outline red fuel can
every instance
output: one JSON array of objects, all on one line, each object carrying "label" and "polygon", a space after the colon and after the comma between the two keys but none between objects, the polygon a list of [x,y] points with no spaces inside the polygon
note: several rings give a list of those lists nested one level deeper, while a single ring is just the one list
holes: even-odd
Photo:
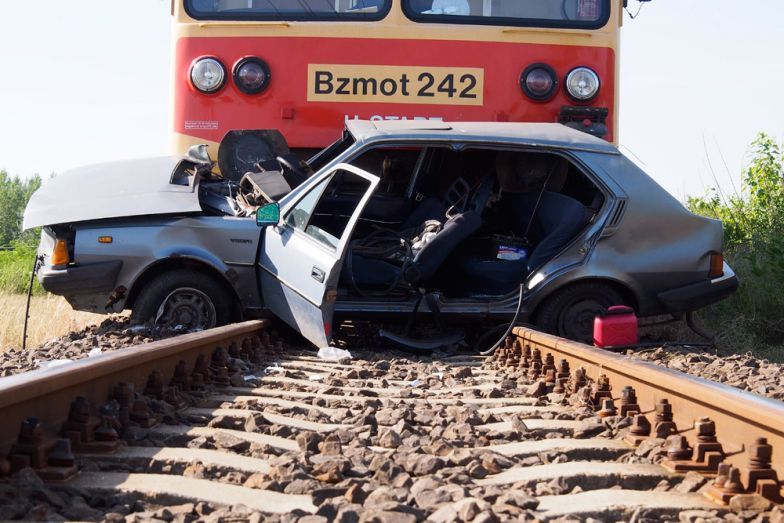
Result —
[{"label": "red fuel can", "polygon": [[631,345],[638,343],[638,321],[633,309],[627,306],[620,305],[610,307],[602,314],[595,317],[593,334],[594,340],[594,345],[601,348],[607,347]]}]

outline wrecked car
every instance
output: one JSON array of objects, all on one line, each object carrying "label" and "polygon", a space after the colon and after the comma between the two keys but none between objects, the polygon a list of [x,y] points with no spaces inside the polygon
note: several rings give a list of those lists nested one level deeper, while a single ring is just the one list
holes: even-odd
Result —
[{"label": "wrecked car", "polygon": [[39,253],[45,258],[37,277],[47,291],[64,296],[75,309],[97,312],[131,311],[132,323],[159,322],[201,329],[261,314],[273,314],[318,346],[328,345],[336,324],[344,319],[368,321],[399,337],[414,336],[417,310],[428,311],[427,320],[446,326],[498,327],[519,312],[518,320],[572,339],[590,340],[595,315],[619,303],[633,307],[639,316],[681,315],[722,299],[735,291],[738,279],[722,258],[723,232],[719,221],[693,215],[611,144],[559,124],[405,121],[389,122],[349,120],[341,138],[306,162],[294,158],[281,135],[272,131],[231,131],[219,146],[217,167],[203,148],[191,149],[186,157],[143,160],[78,168],[49,180],[33,196],[24,215],[24,228],[42,227]]}]

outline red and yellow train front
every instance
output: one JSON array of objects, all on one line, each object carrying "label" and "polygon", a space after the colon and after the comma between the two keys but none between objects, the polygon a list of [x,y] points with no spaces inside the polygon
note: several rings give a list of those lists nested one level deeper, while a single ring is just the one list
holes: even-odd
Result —
[{"label": "red and yellow train front", "polygon": [[172,153],[180,154],[196,142],[216,145],[227,131],[235,129],[279,129],[293,148],[321,148],[336,139],[346,119],[433,119],[451,121],[561,121],[611,141],[616,141],[617,105],[617,48],[621,15],[619,2],[611,0],[175,0],[172,138]]}]

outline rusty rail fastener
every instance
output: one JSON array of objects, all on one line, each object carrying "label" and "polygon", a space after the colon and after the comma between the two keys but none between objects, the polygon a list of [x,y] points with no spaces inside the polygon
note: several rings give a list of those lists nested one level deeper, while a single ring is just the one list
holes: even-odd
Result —
[{"label": "rusty rail fastener", "polygon": [[637,414],[633,418],[633,422],[628,433],[624,438],[625,441],[630,444],[638,447],[642,441],[650,437],[652,428],[650,423],[645,415]]},{"label": "rusty rail fastener", "polygon": [[603,418],[608,417],[616,416],[618,412],[614,404],[614,401],[610,398],[606,398],[602,400],[602,407],[597,413],[598,416]]},{"label": "rusty rail fastener", "polygon": [[674,435],[669,440],[669,446],[667,450],[667,459],[671,461],[683,461],[691,459],[694,450],[689,445],[688,441],[683,435]]},{"label": "rusty rail fastener", "polygon": [[748,450],[749,458],[749,462],[747,467],[741,469],[741,481],[750,492],[755,492],[775,503],[782,502],[779,482],[776,471],[771,468],[771,463],[773,448],[768,442],[766,438],[757,438],[754,445],[751,445]]},{"label": "rusty rail fastener", "polygon": [[164,391],[164,382],[162,373],[156,369],[151,371],[144,390],[144,395],[155,399],[162,400]]},{"label": "rusty rail fastener", "polygon": [[557,378],[562,378],[569,379],[571,374],[569,363],[567,359],[561,359],[558,366]]},{"label": "rusty rail fastener", "polygon": [[209,366],[207,360],[203,354],[198,355],[194,365],[194,369],[191,375],[193,379],[192,384],[194,388],[202,388],[211,383],[211,378]]},{"label": "rusty rail fastener", "polygon": [[179,360],[175,368],[173,377],[170,382],[170,386],[175,387],[181,392],[189,392],[191,391],[193,379],[188,375],[186,362],[183,360]]},{"label": "rusty rail fastener", "polygon": [[534,360],[531,362],[531,366],[528,372],[528,377],[534,380],[538,378],[541,374],[541,370],[542,364],[541,360]]},{"label": "rusty rail fastener", "polygon": [[670,436],[677,433],[677,427],[673,419],[672,406],[667,399],[661,399],[656,405],[655,409],[656,413],[653,431],[657,438],[665,439]]},{"label": "rusty rail fastener", "polygon": [[229,376],[228,357],[224,348],[219,346],[214,351],[211,358],[212,382],[218,387],[224,388],[229,386],[230,382]]},{"label": "rusty rail fastener", "polygon": [[728,464],[720,464],[717,471],[717,475],[713,483],[704,491],[704,495],[710,499],[721,504],[728,504],[731,498],[736,495],[746,493],[740,480],[740,470]]},{"label": "rusty rail fastener", "polygon": [[125,382],[119,382],[115,387],[113,391],[113,397],[117,402],[119,406],[119,415],[118,420],[123,430],[128,427],[130,420],[130,413],[132,404],[134,397],[133,385]]},{"label": "rusty rail fastener", "polygon": [[592,391],[592,400],[595,407],[600,407],[602,404],[602,400],[607,399],[612,399],[611,390],[612,392],[612,386],[610,385],[609,378],[605,374],[601,374],[593,386]]},{"label": "rusty rail fastener", "polygon": [[11,472],[14,473],[24,468],[29,467],[36,469],[41,469],[45,467],[47,462],[47,446],[44,442],[43,429],[39,419],[35,417],[27,417],[21,424],[16,444],[13,445],[9,454],[9,459],[11,466]]},{"label": "rusty rail fastener", "polygon": [[587,385],[587,382],[585,374],[585,370],[583,368],[579,368],[575,371],[571,382],[571,386],[570,390],[572,394],[576,394]]},{"label": "rusty rail fastener", "polygon": [[[668,448],[668,458],[661,463],[664,467],[675,472],[697,471],[702,472],[716,472],[725,455],[721,444],[717,440],[715,423],[707,417],[700,417],[693,426],[696,432],[696,442],[688,457],[679,457],[686,454],[684,449],[683,453],[674,452],[672,457]],[[686,441],[684,436],[676,436],[681,441]]]},{"label": "rusty rail fastener", "polygon": [[530,368],[531,362],[531,347],[527,344],[522,347],[521,352],[521,356],[519,364],[519,368],[525,376]]},{"label": "rusty rail fastener", "polygon": [[546,374],[550,370],[556,371],[554,356],[548,352],[545,356],[544,362],[542,366],[542,372]]},{"label": "rusty rail fastener", "polygon": [[556,382],[556,372],[554,368],[551,368],[546,370],[544,377],[545,384],[549,389],[554,389]]},{"label": "rusty rail fastener", "polygon": [[620,411],[620,416],[625,417],[641,413],[641,409],[638,403],[635,389],[631,386],[626,386],[621,390]]},{"label": "rusty rail fastener", "polygon": [[156,424],[157,420],[151,415],[147,403],[143,400],[135,400],[132,405],[130,413],[129,419],[143,428],[149,428]]},{"label": "rusty rail fastener", "polygon": [[47,460],[47,467],[41,470],[36,471],[41,478],[47,480],[55,480],[59,481],[64,480],[76,474],[77,470],[75,459],[71,449],[71,443],[69,439],[62,438],[55,441],[48,453]]}]

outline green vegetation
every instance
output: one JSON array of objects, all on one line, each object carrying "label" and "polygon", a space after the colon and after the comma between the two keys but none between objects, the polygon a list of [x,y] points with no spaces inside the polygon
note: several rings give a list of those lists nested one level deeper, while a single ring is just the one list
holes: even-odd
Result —
[{"label": "green vegetation", "polygon": [[688,206],[692,212],[722,220],[725,232],[725,257],[736,272],[741,282],[740,288],[732,297],[701,312],[701,319],[717,334],[720,345],[731,352],[751,352],[775,361],[784,361],[784,261],[784,189],[782,148],[773,138],[761,132],[752,144],[742,176],[742,188],[737,194],[726,195],[717,188],[711,188],[706,196],[689,198]]},{"label": "green vegetation", "polygon": [[[41,179],[38,175],[24,180],[17,177],[9,176],[5,170],[0,170],[0,292],[19,293],[26,292],[40,231],[36,229],[22,232],[22,218],[25,207],[31,195],[41,185]],[[36,280],[34,292],[43,293]]]},{"label": "green vegetation", "polygon": [[[0,292],[11,293],[26,293],[29,282],[33,262],[36,252],[36,247],[26,243],[17,241],[12,243],[13,249],[11,250],[0,251]],[[36,278],[33,290],[34,294],[45,294]]]}]

